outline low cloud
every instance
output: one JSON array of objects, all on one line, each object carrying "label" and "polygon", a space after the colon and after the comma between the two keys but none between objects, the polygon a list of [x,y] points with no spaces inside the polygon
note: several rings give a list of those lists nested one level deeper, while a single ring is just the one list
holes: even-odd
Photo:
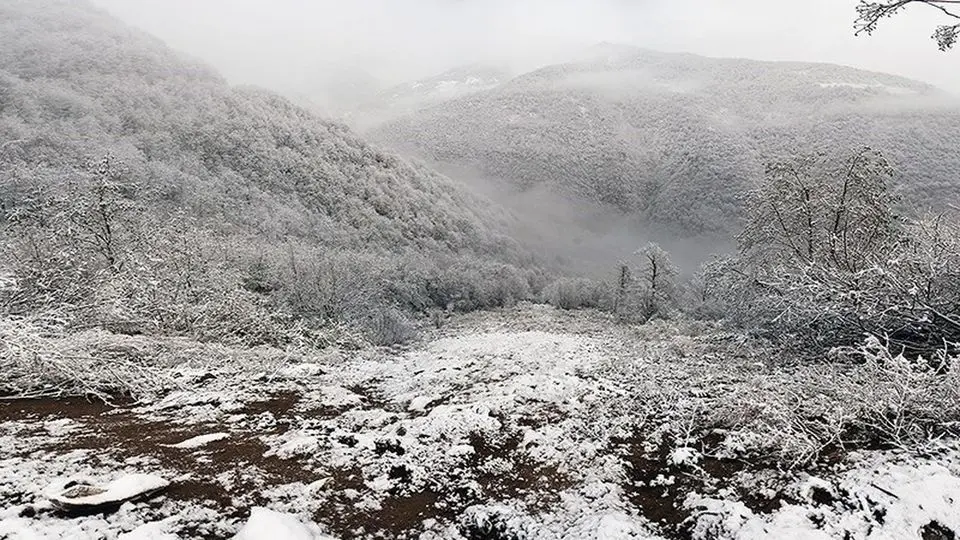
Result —
[{"label": "low cloud", "polygon": [[761,59],[833,62],[921,79],[960,93],[960,52],[940,53],[929,36],[941,20],[934,11],[920,6],[884,23],[874,37],[853,37],[856,0],[808,0],[804,2],[775,2],[768,0],[633,0],[93,0],[121,18],[160,37],[175,47],[212,63],[234,81],[284,89],[319,80],[334,67],[359,69],[387,83],[429,75],[460,64],[479,62],[493,63],[519,70],[559,60],[567,51],[601,41],[619,42],[663,50]]}]

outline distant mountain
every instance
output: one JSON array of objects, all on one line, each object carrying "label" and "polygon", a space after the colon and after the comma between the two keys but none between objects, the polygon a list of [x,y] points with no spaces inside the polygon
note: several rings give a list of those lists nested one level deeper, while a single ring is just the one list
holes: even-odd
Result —
[{"label": "distant mountain", "polygon": [[527,189],[543,185],[632,212],[648,223],[690,236],[727,237],[738,228],[739,195],[762,174],[765,162],[798,153],[849,149],[868,144],[884,151],[901,171],[899,190],[917,206],[960,199],[960,105],[931,86],[900,77],[833,65],[710,58],[688,54],[665,53],[606,44],[589,49],[573,62],[545,67],[486,90],[429,107],[369,131],[372,138],[438,162],[467,167]]},{"label": "distant mountain", "polygon": [[269,238],[301,238],[320,245],[387,251],[415,250],[432,253],[468,253],[508,260],[525,260],[526,254],[506,235],[512,218],[492,203],[468,193],[444,176],[368,145],[342,125],[320,119],[272,93],[252,88],[233,88],[209,68],[175,54],[157,40],[126,27],[81,0],[4,0],[0,5],[0,205],[14,207],[34,188],[54,190],[78,172],[86,161],[111,153],[125,162],[133,179],[149,189],[150,204],[184,208],[211,221]]}]

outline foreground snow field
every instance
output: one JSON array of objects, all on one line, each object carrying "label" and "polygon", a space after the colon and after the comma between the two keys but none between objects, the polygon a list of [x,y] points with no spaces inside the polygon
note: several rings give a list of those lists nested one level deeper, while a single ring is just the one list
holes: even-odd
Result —
[{"label": "foreground snow field", "polygon": [[[695,419],[735,403],[749,412],[758,387],[776,397],[779,372],[726,336],[661,327],[624,328],[595,313],[563,313],[535,305],[507,312],[462,317],[421,344],[404,351],[343,351],[257,373],[238,368],[171,367],[183,389],[154,402],[112,408],[81,400],[0,402],[0,538],[15,540],[41,538],[236,538],[609,539],[652,538],[952,538],[960,528],[960,445],[950,440],[916,452],[862,449],[840,453],[815,465],[789,468],[751,452],[785,426],[768,425],[770,430],[694,430]],[[88,516],[54,511],[47,496],[50,488],[75,478],[104,485],[126,474],[154,474],[172,482],[159,496]]]}]

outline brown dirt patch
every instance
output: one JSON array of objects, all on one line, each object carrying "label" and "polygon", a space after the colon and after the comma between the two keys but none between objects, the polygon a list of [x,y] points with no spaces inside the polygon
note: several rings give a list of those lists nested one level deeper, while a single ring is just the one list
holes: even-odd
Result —
[{"label": "brown dirt patch", "polygon": [[118,398],[113,403],[109,404],[95,397],[69,397],[65,398],[24,399],[0,400],[0,422],[30,420],[46,420],[54,418],[61,418],[78,419],[96,417],[121,407],[128,407],[134,402],[129,398]]},{"label": "brown dirt patch", "polygon": [[675,465],[670,462],[669,456],[675,445],[673,441],[666,440],[660,441],[655,451],[647,452],[644,448],[645,437],[639,434],[629,438],[612,441],[617,453],[624,457],[629,475],[628,483],[623,486],[629,501],[648,519],[661,527],[662,533],[672,538],[689,538],[693,511],[682,505],[690,493],[709,495],[724,489],[732,489],[746,506],[755,513],[769,513],[779,509],[782,504],[792,501],[780,494],[770,498],[760,495],[754,486],[748,487],[738,483],[738,474],[747,470],[753,471],[776,470],[775,464],[769,462],[751,463],[742,460],[714,457],[722,438],[710,433],[700,439],[697,450],[702,454],[696,466]]},{"label": "brown dirt patch", "polygon": [[[311,483],[321,476],[300,461],[264,455],[270,449],[258,437],[271,433],[262,431],[255,433],[227,425],[213,423],[189,425],[172,422],[149,420],[138,416],[128,407],[113,408],[101,402],[78,399],[49,400],[8,401],[0,411],[0,419],[27,420],[64,417],[84,420],[82,429],[64,438],[37,449],[59,454],[81,449],[95,449],[101,454],[121,462],[129,458],[153,458],[161,468],[189,477],[174,482],[162,494],[170,500],[189,502],[213,508],[226,518],[242,519],[247,516],[250,506],[267,503],[260,494],[265,486],[302,482]],[[280,418],[300,399],[296,394],[286,394],[246,407],[248,413],[269,412]],[[216,432],[228,432],[231,436],[195,449],[181,449],[168,446],[193,437]],[[230,485],[229,490],[222,485],[220,479],[226,479]],[[217,538],[205,532],[202,537]]]}]

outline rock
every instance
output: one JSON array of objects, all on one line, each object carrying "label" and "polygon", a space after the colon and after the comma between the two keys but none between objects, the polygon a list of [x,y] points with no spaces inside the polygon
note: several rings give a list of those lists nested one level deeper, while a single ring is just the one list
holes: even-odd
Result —
[{"label": "rock", "polygon": [[48,497],[54,506],[62,510],[73,511],[87,511],[116,509],[126,502],[147,499],[169,486],[169,482],[155,475],[143,474],[131,474],[122,476],[107,484],[99,486],[85,481],[72,481],[53,488],[48,492]]},{"label": "rock", "polygon": [[955,532],[937,521],[931,521],[931,522],[923,526],[920,531],[921,540],[955,540],[956,536]]}]

